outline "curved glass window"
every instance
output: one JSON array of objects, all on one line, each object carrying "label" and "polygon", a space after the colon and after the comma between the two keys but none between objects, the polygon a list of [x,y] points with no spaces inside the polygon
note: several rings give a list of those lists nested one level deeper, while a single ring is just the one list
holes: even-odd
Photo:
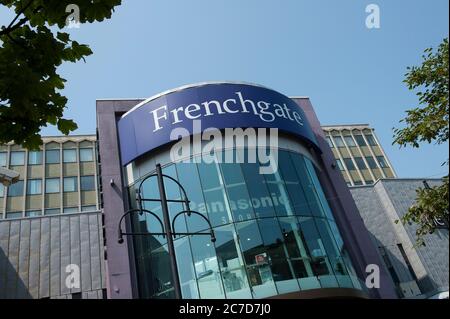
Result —
[{"label": "curved glass window", "polygon": [[[207,164],[195,159],[190,163],[175,163],[163,167],[163,173],[176,179],[184,186],[190,201],[190,208],[209,218],[218,240],[212,244],[209,236],[177,236],[174,242],[183,298],[189,299],[206,298],[231,298],[256,299],[303,290],[336,287],[361,289],[340,235],[329,204],[320,184],[314,164],[301,154],[279,150],[278,155],[278,170],[272,174],[259,174],[259,163],[215,163]],[[170,272],[169,256],[166,241],[162,236],[133,236],[140,298],[174,298],[173,279]],[[194,214],[189,217],[181,214],[174,225],[178,232],[196,232],[207,231],[209,225],[200,217]],[[159,223],[149,214],[133,216],[132,227],[134,232],[161,232]],[[155,177],[144,181],[141,193],[144,199],[160,198]],[[183,199],[181,191],[173,181],[165,180],[167,199]],[[160,202],[144,201],[142,206],[162,218]],[[169,203],[169,212],[172,218],[185,208],[183,203]],[[130,186],[130,203],[136,208],[136,187],[143,179]],[[217,158],[224,158],[224,153],[232,151],[223,151]]]}]

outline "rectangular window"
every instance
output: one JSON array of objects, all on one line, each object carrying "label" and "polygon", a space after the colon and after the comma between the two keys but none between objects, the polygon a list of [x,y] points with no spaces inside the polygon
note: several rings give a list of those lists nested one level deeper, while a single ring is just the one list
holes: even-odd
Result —
[{"label": "rectangular window", "polygon": [[373,157],[372,156],[368,156],[367,158],[366,156],[366,160],[368,164],[371,169],[374,169],[378,168],[376,163]]},{"label": "rectangular window", "polygon": [[376,146],[378,145],[373,135],[371,134],[365,134],[365,136],[367,140],[369,145],[372,146]]},{"label": "rectangular window", "polygon": [[26,211],[25,214],[26,217],[37,217],[42,215],[42,212],[39,210],[35,210],[31,211]]},{"label": "rectangular window", "polygon": [[42,164],[42,151],[30,151],[28,154],[28,164],[31,165],[38,165]]},{"label": "rectangular window", "polygon": [[345,141],[347,145],[347,146],[351,147],[355,147],[356,145],[356,144],[353,138],[351,137],[353,136],[344,136]]},{"label": "rectangular window", "polygon": [[358,135],[354,135],[355,141],[356,139],[356,142],[360,147],[367,146],[367,145],[362,135],[356,134]]},{"label": "rectangular window", "polygon": [[49,179],[46,179],[46,186],[45,184],[46,190],[44,191],[48,194],[53,193],[59,193],[60,191],[60,179],[58,178],[53,178]]},{"label": "rectangular window", "polygon": [[90,162],[94,160],[93,155],[93,149],[91,148],[81,148],[80,151],[80,162]]},{"label": "rectangular window", "polygon": [[63,152],[63,162],[66,163],[76,163],[77,161],[77,153],[76,149],[64,149]]},{"label": "rectangular window", "polygon": [[23,196],[24,192],[24,182],[23,180],[9,186],[8,189],[8,196],[11,197],[16,197]]},{"label": "rectangular window", "polygon": [[352,159],[350,158],[344,158],[343,161],[344,159],[345,166],[346,166],[348,170],[355,170],[356,168],[353,163]]},{"label": "rectangular window", "polygon": [[82,206],[82,212],[90,212],[98,210],[96,209],[98,208],[94,205],[90,205],[86,206]]},{"label": "rectangular window", "polygon": [[66,214],[76,213],[80,211],[79,210],[78,207],[67,207],[63,208],[63,213]]},{"label": "rectangular window", "polygon": [[76,192],[78,187],[77,186],[77,177],[66,177],[64,178],[63,191],[66,192]]},{"label": "rectangular window", "polygon": [[94,176],[81,176],[81,190],[84,191],[91,191],[95,190],[95,181]]},{"label": "rectangular window", "polygon": [[13,151],[12,153],[11,151],[10,166],[15,166],[24,165],[25,163],[25,152],[23,151]]},{"label": "rectangular window", "polygon": [[7,212],[6,215],[6,219],[18,219],[23,217],[22,212]]},{"label": "rectangular window", "polygon": [[334,136],[333,138],[335,143],[337,147],[345,147],[345,145],[343,139],[339,136]]},{"label": "rectangular window", "polygon": [[0,167],[6,167],[7,161],[7,153],[5,152],[0,152]]},{"label": "rectangular window", "polygon": [[387,168],[389,167],[384,157],[382,156],[377,156],[377,160],[381,168]]},{"label": "rectangular window", "polygon": [[27,195],[32,195],[41,194],[42,192],[42,180],[40,179],[34,179],[32,180],[28,180],[27,185]]},{"label": "rectangular window", "polygon": [[55,215],[60,214],[60,210],[61,209],[57,208],[52,209],[54,208],[50,209],[45,209],[45,215]]},{"label": "rectangular window", "polygon": [[3,197],[4,195],[4,185],[0,183],[0,197]]},{"label": "rectangular window", "polygon": [[336,161],[338,168],[342,171],[346,170],[345,169],[340,159],[337,159]]},{"label": "rectangular window", "polygon": [[332,140],[330,136],[326,136],[326,140],[330,148],[334,148],[334,146]]},{"label": "rectangular window", "polygon": [[362,157],[354,157],[354,159],[358,168],[361,170],[367,169],[367,167]]},{"label": "rectangular window", "polygon": [[58,149],[54,149],[50,150],[46,150],[46,163],[49,164],[56,164],[60,163],[60,150]]}]

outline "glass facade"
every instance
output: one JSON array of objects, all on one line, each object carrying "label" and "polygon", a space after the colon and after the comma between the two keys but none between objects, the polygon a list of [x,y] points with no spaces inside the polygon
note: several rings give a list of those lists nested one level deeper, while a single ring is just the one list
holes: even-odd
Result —
[{"label": "glass facade", "polygon": [[[178,266],[182,296],[187,299],[208,298],[264,298],[287,293],[320,288],[361,288],[345,249],[326,197],[319,182],[315,166],[309,158],[297,153],[279,150],[278,155],[279,170],[272,174],[259,174],[259,163],[215,163],[207,164],[200,161],[171,164],[163,168],[163,173],[177,179],[184,187],[191,202],[191,209],[199,212],[211,221],[217,240],[213,243],[208,236],[184,236],[175,238],[174,242]],[[167,242],[161,235],[133,236],[140,298],[174,298],[173,280],[170,272]],[[177,219],[175,226],[177,232],[208,232],[208,224],[196,215]],[[161,232],[158,222],[149,214],[135,214],[132,220],[133,232]],[[142,184],[143,199],[160,198],[155,177],[147,180]],[[164,183],[168,199],[181,199],[180,190],[176,184],[169,181]],[[158,202],[145,201],[142,206],[162,218],[161,208]],[[136,207],[135,196],[139,180],[129,187],[130,202],[132,207]],[[171,218],[185,207],[180,203],[169,203]]]}]

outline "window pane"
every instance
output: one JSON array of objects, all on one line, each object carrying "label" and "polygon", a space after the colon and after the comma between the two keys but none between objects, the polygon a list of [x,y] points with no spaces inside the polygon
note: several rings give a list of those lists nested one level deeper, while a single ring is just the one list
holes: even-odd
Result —
[{"label": "window pane", "polygon": [[82,206],[82,212],[90,212],[98,210],[96,209],[98,208],[94,205],[90,205],[86,206]]},{"label": "window pane", "polygon": [[388,166],[386,161],[384,157],[382,156],[377,156],[377,159],[381,168],[387,168],[390,166]]},{"label": "window pane", "polygon": [[257,223],[253,221],[236,224],[236,229],[247,270],[248,279],[254,294],[254,298],[263,298],[277,294],[271,268],[268,254],[265,250],[263,241],[260,235]]},{"label": "window pane", "polygon": [[63,152],[63,162],[66,163],[73,163],[77,161],[77,154],[76,149],[64,149]]},{"label": "window pane", "polygon": [[94,176],[81,176],[81,190],[84,191],[91,191],[95,190],[95,180]]},{"label": "window pane", "polygon": [[80,149],[80,162],[89,162],[94,160],[93,157],[93,149],[91,148],[84,148]]},{"label": "window pane", "polygon": [[335,143],[337,147],[345,147],[345,145],[341,137],[339,136],[334,136],[333,138]]},{"label": "window pane", "polygon": [[360,147],[364,146],[368,146],[367,145],[362,135],[357,134],[355,135],[354,136],[357,143]]},{"label": "window pane", "polygon": [[27,185],[27,194],[30,195],[41,194],[42,192],[42,180],[40,179],[36,179],[34,180],[28,180]]},{"label": "window pane", "polygon": [[334,146],[332,140],[330,136],[326,136],[326,140],[330,148],[334,148]]},{"label": "window pane", "polygon": [[181,290],[183,299],[199,299],[200,297],[197,284],[194,265],[189,239],[185,237],[175,241],[174,244],[176,253]]},{"label": "window pane", "polygon": [[224,179],[225,188],[228,196],[229,202],[230,207],[233,214],[234,221],[242,221],[255,218],[253,210],[248,193],[244,178],[239,164],[229,163],[223,163],[219,165],[221,169],[223,179]]},{"label": "window pane", "polygon": [[231,217],[227,208],[228,200],[219,174],[219,168],[216,163],[208,164],[202,163],[198,163],[198,169],[203,190],[204,198],[208,208],[208,215],[213,226],[222,225],[231,222]]},{"label": "window pane", "polygon": [[25,152],[21,151],[13,151],[12,153],[11,151],[10,166],[23,165],[25,164]]},{"label": "window pane", "polygon": [[53,178],[51,179],[46,179],[46,188],[45,192],[48,193],[56,193],[60,192],[60,179],[58,178]]},{"label": "window pane", "polygon": [[345,166],[346,166],[348,170],[354,170],[356,169],[351,158],[344,158],[343,161],[344,159]]},{"label": "window pane", "polygon": [[7,153],[5,152],[0,152],[0,167],[6,167],[7,157]]},{"label": "window pane", "polygon": [[[308,176],[305,170],[300,167],[303,162],[303,157],[296,157],[295,161],[297,165],[297,171],[294,165],[289,152],[281,151],[283,152],[279,152],[279,163],[278,170],[280,171],[286,186],[292,206],[295,215],[303,215],[312,216],[312,210],[316,209],[314,197],[311,197],[309,192],[312,186],[310,180],[305,180],[305,176]],[[296,176],[298,172],[300,176]],[[308,191],[308,197],[306,194]]]},{"label": "window pane", "polygon": [[337,165],[340,170],[343,171],[345,170],[343,165],[340,159],[337,159],[336,162]]},{"label": "window pane", "polygon": [[374,146],[378,145],[373,135],[371,134],[365,134],[366,140],[367,138],[368,143],[370,146]]},{"label": "window pane", "polygon": [[244,263],[237,240],[237,235],[234,230],[234,226],[224,226],[215,229],[216,240],[215,244],[216,248],[216,252],[226,294],[226,298],[231,299],[252,299]]},{"label": "window pane", "polygon": [[[259,173],[259,167],[260,167],[258,163],[242,163],[241,166],[253,208],[257,217],[269,217],[275,215],[274,204],[268,189],[263,175]],[[259,187],[252,187],[252,185],[259,185]]]},{"label": "window pane", "polygon": [[195,270],[197,277],[198,286],[201,298],[210,298],[214,299],[218,298],[221,299],[225,298],[217,257],[209,236],[194,236],[190,237]]},{"label": "window pane", "polygon": [[[198,212],[208,218],[206,206],[203,196],[200,181],[198,174],[197,168],[195,163],[177,163],[176,166],[178,180],[184,188],[190,201],[190,209]],[[206,221],[201,217],[193,213],[189,218],[186,218],[187,225],[189,232],[196,232],[208,228]]]},{"label": "window pane", "polygon": [[23,217],[22,212],[7,212],[6,215],[6,219],[16,219],[21,218]]},{"label": "window pane", "polygon": [[361,170],[365,169],[367,168],[364,161],[362,157],[355,157],[354,159],[356,163],[358,168]]},{"label": "window pane", "polygon": [[354,181],[354,185],[357,186],[363,185],[363,182],[361,181]]},{"label": "window pane", "polygon": [[42,151],[30,151],[28,154],[28,164],[31,165],[38,165],[42,164]]},{"label": "window pane", "polygon": [[282,234],[277,219],[273,218],[266,218],[258,221],[258,223],[261,234],[268,257],[273,277],[279,294],[286,293],[299,290],[298,282],[295,278],[292,266],[288,261],[286,253],[287,253]]},{"label": "window pane", "polygon": [[78,207],[65,207],[64,206],[63,211],[64,214],[75,213],[79,212],[79,211]]},{"label": "window pane", "polygon": [[77,190],[77,177],[65,177],[64,180],[63,191],[66,192],[76,192]]},{"label": "window pane", "polygon": [[55,164],[60,163],[60,150],[56,149],[52,150],[46,150],[46,163],[49,164]]},{"label": "window pane", "polygon": [[367,157],[366,156],[366,160],[368,164],[371,169],[376,169],[377,167],[377,165],[373,157],[371,156]]},{"label": "window pane", "polygon": [[0,197],[3,197],[4,195],[4,185],[0,183]]},{"label": "window pane", "polygon": [[26,217],[37,217],[42,215],[42,212],[40,210],[37,210],[33,211],[26,211],[25,214]]},{"label": "window pane", "polygon": [[353,136],[344,136],[345,141],[347,145],[347,146],[352,147],[356,146],[356,145],[352,137]]},{"label": "window pane", "polygon": [[60,209],[58,208],[54,209],[45,209],[45,215],[55,215],[60,214]]},{"label": "window pane", "polygon": [[8,187],[8,196],[11,197],[23,196],[24,192],[24,181],[20,181],[18,182],[13,184]]}]

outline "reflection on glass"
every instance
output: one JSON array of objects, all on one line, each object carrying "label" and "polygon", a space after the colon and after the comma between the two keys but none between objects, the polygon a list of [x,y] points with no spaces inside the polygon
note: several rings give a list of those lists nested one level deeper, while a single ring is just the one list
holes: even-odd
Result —
[{"label": "reflection on glass", "polygon": [[200,297],[197,285],[195,271],[188,237],[184,237],[174,242],[175,249],[177,253],[177,261],[180,283],[182,294],[182,299],[197,299]]},{"label": "reflection on glass", "polygon": [[[247,220],[255,218],[248,193],[246,184],[242,174],[241,168],[239,164],[222,163],[220,166],[225,186],[228,196],[230,208],[233,214],[233,218],[235,222]],[[224,153],[231,152],[232,151],[228,151]]]},{"label": "reflection on glass", "polygon": [[190,236],[194,264],[198,286],[201,298],[216,299],[221,299],[225,298],[224,289],[222,284],[222,280],[218,263],[218,258],[216,254],[212,243],[209,236]]},{"label": "reflection on glass", "polygon": [[246,183],[248,186],[248,191],[251,198],[251,203],[257,217],[269,217],[275,215],[274,204],[268,189],[267,188],[264,177],[263,175],[259,173],[259,165],[256,163],[242,163],[241,166]]},{"label": "reflection on glass", "polygon": [[[176,166],[177,170],[178,180],[184,188],[190,201],[189,205],[191,210],[195,211],[203,215],[208,218],[206,207],[203,196],[200,181],[195,163],[177,163]],[[207,229],[208,225],[205,220],[196,214],[192,214],[191,216],[186,218],[186,221],[189,232],[198,232]]]},{"label": "reflection on glass", "polygon": [[204,163],[198,163],[198,169],[203,190],[203,193],[206,204],[210,221],[213,226],[218,226],[230,223],[232,219],[228,207],[228,202],[221,178],[220,170],[217,163],[206,164]]},{"label": "reflection on glass", "polygon": [[216,252],[220,268],[227,299],[228,298],[241,298],[246,299],[251,298],[251,294],[243,259],[240,251],[236,233],[232,225],[217,228],[215,232],[217,240],[215,244],[216,248]]},{"label": "reflection on glass", "polygon": [[264,244],[259,231],[257,223],[253,221],[236,224],[236,232],[237,230],[240,245],[244,258],[247,269],[248,277],[249,282],[252,288],[252,293],[254,298],[263,298],[277,294],[270,264],[270,257],[264,247]]}]

